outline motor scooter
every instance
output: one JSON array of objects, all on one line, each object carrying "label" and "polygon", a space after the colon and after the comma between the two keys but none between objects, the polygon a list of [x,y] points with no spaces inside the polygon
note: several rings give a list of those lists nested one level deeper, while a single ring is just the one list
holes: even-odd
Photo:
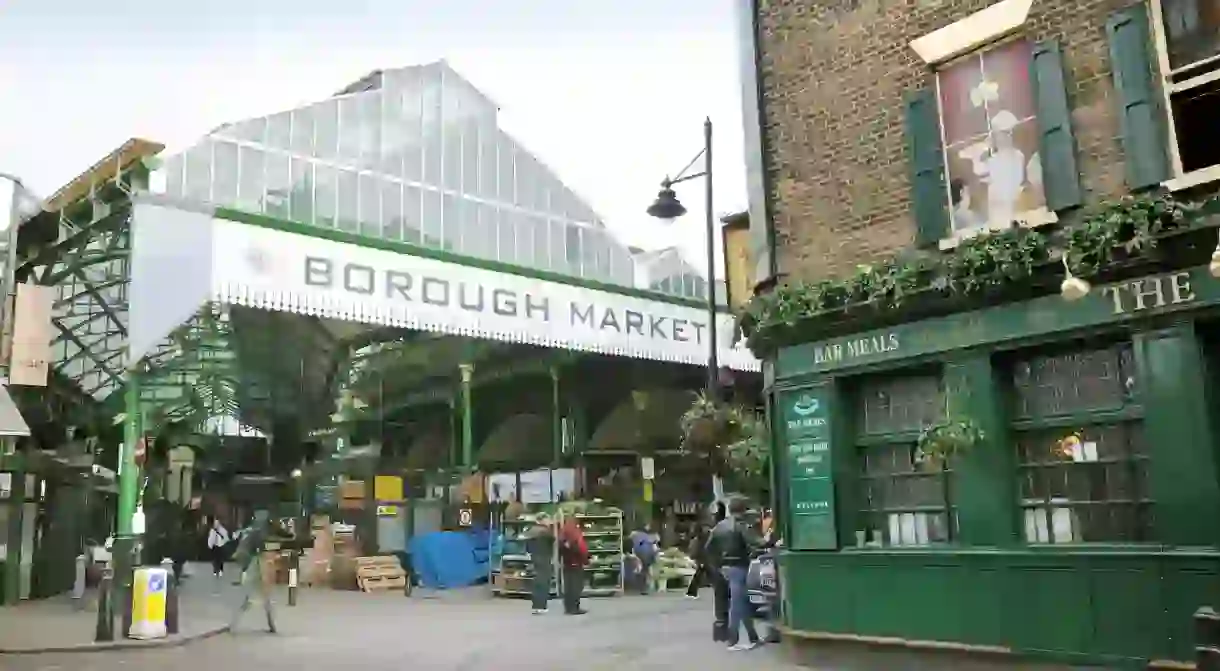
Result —
[{"label": "motor scooter", "polygon": [[769,643],[780,642],[779,624],[780,618],[780,597],[777,566],[777,548],[769,547],[757,552],[751,562],[747,574],[747,592],[755,619],[764,622],[766,632],[762,634],[764,640]]}]

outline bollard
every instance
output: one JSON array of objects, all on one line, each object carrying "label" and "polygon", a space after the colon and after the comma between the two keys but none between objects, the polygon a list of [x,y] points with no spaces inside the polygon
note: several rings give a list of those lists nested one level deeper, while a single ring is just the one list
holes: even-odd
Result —
[{"label": "bollard", "polygon": [[1196,667],[1197,671],[1220,671],[1220,615],[1212,607],[1201,607],[1194,613],[1194,624]]},{"label": "bollard", "polygon": [[84,599],[86,588],[86,558],[85,554],[81,554],[76,557],[74,582],[71,597],[75,610],[83,610],[85,607]]},{"label": "bollard", "polygon": [[114,626],[112,605],[113,569],[107,565],[103,570],[98,589],[98,607],[95,634],[95,642],[110,642],[114,640]]},{"label": "bollard", "polygon": [[165,622],[167,635],[175,635],[179,633],[180,625],[179,582],[177,577],[171,572],[167,580]]},{"label": "bollard", "polygon": [[297,603],[297,598],[300,552],[299,550],[292,550],[292,564],[289,569],[288,580],[288,606],[295,607]]}]

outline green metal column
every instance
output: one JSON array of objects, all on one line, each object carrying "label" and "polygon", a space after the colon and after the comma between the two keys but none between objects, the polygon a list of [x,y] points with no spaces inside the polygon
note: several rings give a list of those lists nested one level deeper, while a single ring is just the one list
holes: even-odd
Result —
[{"label": "green metal column", "polygon": [[474,368],[473,364],[460,364],[461,382],[462,424],[462,468],[467,471],[472,470],[474,461],[473,450],[472,385],[472,380]]},{"label": "green metal column", "polygon": [[8,539],[3,578],[3,599],[5,605],[17,605],[20,601],[20,578],[22,520],[24,512],[25,488],[25,461],[19,456],[5,457],[5,466],[10,469],[12,479],[10,492],[8,525],[5,531]]},{"label": "green metal column", "polygon": [[552,399],[552,454],[551,469],[555,468],[562,461],[563,445],[563,409],[560,394],[560,371],[558,366],[552,365],[550,369]]},{"label": "green metal column", "polygon": [[140,403],[140,373],[134,369],[128,371],[125,392],[124,438],[118,463],[118,510],[115,539],[113,548],[114,572],[114,596],[110,601],[110,606],[117,613],[122,613],[122,606],[130,598],[132,583],[136,538],[133,527],[133,520],[138,504],[140,474],[136,458],[137,446],[142,437],[142,419]]}]

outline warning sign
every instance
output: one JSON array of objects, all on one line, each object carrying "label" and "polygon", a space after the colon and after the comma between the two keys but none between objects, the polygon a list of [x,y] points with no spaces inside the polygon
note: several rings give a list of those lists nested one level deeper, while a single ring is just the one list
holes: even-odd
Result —
[{"label": "warning sign", "polygon": [[473,511],[468,508],[463,508],[459,510],[459,526],[468,527],[473,525]]}]

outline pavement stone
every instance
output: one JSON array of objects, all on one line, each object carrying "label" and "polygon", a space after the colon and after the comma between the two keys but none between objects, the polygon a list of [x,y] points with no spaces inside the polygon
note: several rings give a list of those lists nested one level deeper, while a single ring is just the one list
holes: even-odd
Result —
[{"label": "pavement stone", "polygon": [[417,593],[411,597],[302,589],[298,607],[284,607],[282,594],[277,597],[277,636],[260,631],[260,610],[252,608],[234,633],[217,636],[181,647],[68,654],[21,655],[4,658],[0,665],[5,671],[155,671],[172,668],[182,671],[206,671],[219,667],[265,671],[305,671],[356,668],[373,671],[413,668],[440,671],[488,670],[501,671],[599,671],[613,669],[696,669],[700,671],[785,671],[800,668],[783,660],[778,646],[765,646],[755,651],[730,653],[710,639],[710,598],[693,601],[674,595],[586,599],[588,614],[575,617],[562,615],[557,601],[547,615],[531,616],[528,601],[492,598],[485,586],[430,595]]}]

